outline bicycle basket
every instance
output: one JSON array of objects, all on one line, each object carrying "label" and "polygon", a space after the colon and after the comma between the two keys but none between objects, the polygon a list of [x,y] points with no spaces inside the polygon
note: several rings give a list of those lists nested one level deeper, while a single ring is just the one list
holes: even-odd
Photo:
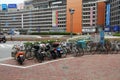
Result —
[{"label": "bicycle basket", "polygon": [[77,41],[77,46],[79,46],[81,48],[86,48],[86,42],[84,40],[81,40]]}]

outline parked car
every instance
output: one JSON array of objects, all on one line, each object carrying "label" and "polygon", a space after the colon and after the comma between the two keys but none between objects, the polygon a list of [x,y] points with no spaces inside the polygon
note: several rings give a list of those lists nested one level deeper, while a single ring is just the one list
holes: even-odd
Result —
[{"label": "parked car", "polygon": [[6,38],[4,34],[2,33],[0,33],[0,42],[6,43],[4,42],[6,42]]}]

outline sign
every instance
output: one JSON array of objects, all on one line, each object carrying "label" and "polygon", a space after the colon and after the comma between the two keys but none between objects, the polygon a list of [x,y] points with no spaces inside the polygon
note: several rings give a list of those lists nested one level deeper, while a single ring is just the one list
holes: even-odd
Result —
[{"label": "sign", "polygon": [[58,27],[58,11],[52,11],[52,27]]},{"label": "sign", "polygon": [[90,10],[90,26],[94,25],[93,24],[93,7],[91,7]]},{"label": "sign", "polygon": [[7,10],[7,4],[2,4],[2,8],[3,12],[5,10]]},{"label": "sign", "polygon": [[113,29],[114,33],[115,32],[119,31],[119,26],[114,26]]},{"label": "sign", "polygon": [[15,4],[8,4],[8,8],[17,8],[17,5]]},{"label": "sign", "polygon": [[111,32],[111,26],[106,26],[104,29],[105,32]]},{"label": "sign", "polygon": [[104,44],[104,31],[100,31],[100,43]]},{"label": "sign", "polygon": [[107,7],[106,12],[107,10],[106,15],[106,26],[110,25],[110,4],[107,4]]},{"label": "sign", "polygon": [[58,1],[56,2],[52,2],[53,5],[58,4],[62,4],[62,1]]},{"label": "sign", "polygon": [[92,29],[88,28],[86,29],[82,29],[82,32],[86,33],[90,33],[95,32],[95,29],[91,28]]}]

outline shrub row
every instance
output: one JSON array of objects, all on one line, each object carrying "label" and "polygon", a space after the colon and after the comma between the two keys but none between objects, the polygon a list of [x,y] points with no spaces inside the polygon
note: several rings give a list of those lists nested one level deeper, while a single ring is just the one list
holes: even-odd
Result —
[{"label": "shrub row", "polygon": [[[43,32],[39,33],[37,32],[33,32],[35,33],[31,33],[31,35],[70,35],[70,33],[64,32]],[[73,33],[73,35],[76,35],[76,33]]]},{"label": "shrub row", "polygon": [[120,33],[116,33],[114,34],[112,35],[114,36],[120,36]]}]

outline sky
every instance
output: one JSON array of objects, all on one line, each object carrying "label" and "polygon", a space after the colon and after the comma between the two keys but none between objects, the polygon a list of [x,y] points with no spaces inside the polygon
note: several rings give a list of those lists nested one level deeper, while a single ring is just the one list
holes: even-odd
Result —
[{"label": "sky", "polygon": [[25,1],[23,0],[0,0],[0,4],[10,4],[15,3],[16,4],[23,3]]}]

